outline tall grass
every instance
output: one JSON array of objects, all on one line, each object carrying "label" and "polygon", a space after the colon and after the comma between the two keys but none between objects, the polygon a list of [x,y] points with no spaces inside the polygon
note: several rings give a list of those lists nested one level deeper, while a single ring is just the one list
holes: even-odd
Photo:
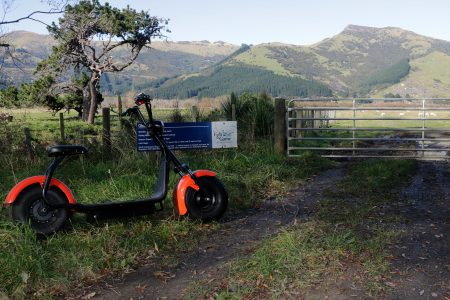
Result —
[{"label": "tall grass", "polygon": [[[15,298],[40,298],[53,297],[68,291],[77,283],[94,281],[105,275],[131,268],[162,254],[172,260],[177,259],[177,254],[190,248],[210,225],[202,225],[177,216],[173,213],[171,201],[167,199],[166,210],[155,215],[129,219],[108,220],[98,224],[88,222],[80,215],[74,216],[65,231],[45,240],[38,240],[27,226],[20,226],[9,221],[7,209],[0,209],[0,250],[3,254],[0,258],[0,292]],[[210,169],[216,171],[228,190],[230,197],[230,211],[253,206],[268,197],[281,195],[289,187],[289,183],[308,176],[327,166],[330,162],[308,154],[300,159],[290,160],[273,152],[270,139],[259,139],[249,142],[241,138],[238,149],[220,149],[209,151],[199,151],[177,152],[181,160],[188,162],[193,169]],[[143,198],[152,192],[156,182],[157,156],[153,153],[140,153],[136,151],[134,138],[125,131],[115,131],[113,139],[114,150],[113,159],[102,158],[100,145],[86,138],[90,152],[84,156],[71,157],[62,164],[55,175],[71,187],[78,202],[85,203]],[[4,198],[12,186],[18,181],[31,175],[43,174],[50,161],[43,151],[37,151],[34,161],[28,161],[18,148],[8,154],[0,156],[2,167],[0,171],[0,197]],[[169,187],[173,187],[178,179],[175,174],[171,174]],[[55,121],[51,126],[57,126]]]},{"label": "tall grass", "polygon": [[193,245],[194,240],[184,237],[202,234],[200,225],[186,220],[176,221],[168,219],[160,219],[153,216],[130,220],[110,221],[98,225],[79,220],[65,232],[44,240],[38,240],[33,232],[26,226],[19,226],[4,220],[0,220],[0,249],[3,253],[0,258],[1,270],[0,274],[1,286],[0,291],[16,298],[37,298],[52,297],[65,292],[81,281],[93,281],[118,270],[129,269],[151,258],[159,256],[158,251],[185,251]]}]

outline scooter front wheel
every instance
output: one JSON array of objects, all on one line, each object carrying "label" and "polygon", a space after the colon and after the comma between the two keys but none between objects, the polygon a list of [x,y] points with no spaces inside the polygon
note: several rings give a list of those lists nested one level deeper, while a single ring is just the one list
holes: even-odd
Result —
[{"label": "scooter front wheel", "polygon": [[218,178],[210,176],[204,176],[198,178],[202,186],[206,189],[208,193],[204,193],[201,189],[197,191],[192,188],[187,189],[185,197],[186,204],[189,216],[194,219],[200,219],[203,221],[208,221],[217,220],[221,218],[225,212],[228,205],[228,195],[223,184]]},{"label": "scooter front wheel", "polygon": [[[41,187],[36,185],[36,186],[24,191],[12,205],[11,214],[12,219],[20,223],[26,224],[30,224],[31,227],[37,234],[48,235],[52,234],[59,230],[65,223],[69,216],[68,208],[53,208],[47,205],[42,197],[42,191]],[[47,197],[50,203],[57,206],[64,205],[68,203],[66,198],[62,192],[54,189],[48,190]]]}]

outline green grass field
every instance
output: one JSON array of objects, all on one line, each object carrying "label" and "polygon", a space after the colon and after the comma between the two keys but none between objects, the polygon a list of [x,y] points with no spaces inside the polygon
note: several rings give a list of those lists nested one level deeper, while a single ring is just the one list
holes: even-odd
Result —
[{"label": "green grass field", "polygon": [[[60,137],[59,122],[59,114],[54,114],[42,108],[33,108],[29,109],[8,109],[3,111],[11,114],[14,118],[14,122],[6,124],[5,128],[14,129],[26,127],[30,128],[33,136],[36,140],[49,143],[59,141]],[[64,112],[65,133],[69,142],[81,142],[87,136],[94,136],[100,134],[102,129],[102,122],[101,113],[96,117],[94,125],[90,125],[78,119],[76,111]],[[174,109],[154,109],[154,118],[168,122]],[[112,132],[118,132],[120,128],[119,125],[119,118],[116,110],[111,111],[111,120]],[[191,109],[178,109],[182,118],[188,121],[192,119]]]},{"label": "green grass field", "polygon": [[[395,111],[367,110],[357,111],[354,118],[359,118],[372,119],[379,118],[379,120],[355,120],[357,128],[369,127],[370,128],[421,128],[423,124],[423,120],[406,120],[409,119],[420,119],[425,117],[426,121],[424,123],[426,128],[450,128],[450,107],[448,111],[433,111],[427,112],[425,116],[421,111],[399,110]],[[348,128],[353,126],[353,121],[336,121],[330,124],[334,127],[339,127]],[[353,112],[349,111],[337,111],[336,118],[353,118]],[[398,118],[404,120],[384,120],[390,118]],[[443,121],[441,120],[431,120],[434,119],[448,119]]]}]

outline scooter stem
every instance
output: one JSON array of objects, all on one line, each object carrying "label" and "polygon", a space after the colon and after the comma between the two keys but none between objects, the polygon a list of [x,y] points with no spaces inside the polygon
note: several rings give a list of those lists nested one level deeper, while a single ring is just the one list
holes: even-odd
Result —
[{"label": "scooter stem", "polygon": [[42,196],[44,200],[45,204],[51,206],[47,198],[47,194],[53,174],[56,169],[60,163],[64,160],[65,156],[59,156],[61,157],[56,157],[46,171],[45,176],[45,181],[43,185]]}]

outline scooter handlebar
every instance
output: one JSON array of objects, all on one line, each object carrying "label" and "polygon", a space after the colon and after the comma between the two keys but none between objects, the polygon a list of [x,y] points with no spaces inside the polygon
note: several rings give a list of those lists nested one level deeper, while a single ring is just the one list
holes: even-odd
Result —
[{"label": "scooter handlebar", "polygon": [[125,117],[129,115],[129,109],[126,110],[126,111],[120,114],[121,117]]},{"label": "scooter handlebar", "polygon": [[130,116],[136,113],[135,110],[135,108],[128,108],[126,111],[121,114],[121,118],[122,117]]}]

